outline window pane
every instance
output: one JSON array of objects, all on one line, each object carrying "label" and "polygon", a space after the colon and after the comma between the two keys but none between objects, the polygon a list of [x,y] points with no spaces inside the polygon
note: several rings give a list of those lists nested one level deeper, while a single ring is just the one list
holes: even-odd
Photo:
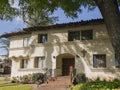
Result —
[{"label": "window pane", "polygon": [[26,46],[24,47],[29,46],[29,43],[30,39],[31,38],[27,37],[23,39],[23,46]]},{"label": "window pane", "polygon": [[73,32],[68,32],[68,41],[80,40],[80,31],[75,31]]},{"label": "window pane", "polygon": [[93,39],[93,30],[84,30],[82,31],[81,32],[81,39],[84,40],[89,40]]},{"label": "window pane", "polygon": [[98,61],[96,57],[97,56],[93,56],[93,67],[96,68],[98,67]]},{"label": "window pane", "polygon": [[40,57],[37,59],[39,60],[38,63],[38,67],[41,68],[42,68],[42,61]]},{"label": "window pane", "polygon": [[24,68],[27,68],[27,60],[23,60],[24,62]]},{"label": "window pane", "polygon": [[116,53],[115,56],[115,66],[116,68],[120,68],[120,64],[117,58]]}]

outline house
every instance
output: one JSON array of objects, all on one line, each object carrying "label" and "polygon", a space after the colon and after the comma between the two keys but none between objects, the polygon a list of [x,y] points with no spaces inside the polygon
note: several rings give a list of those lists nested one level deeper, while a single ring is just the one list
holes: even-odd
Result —
[{"label": "house", "polygon": [[92,20],[86,21],[76,22],[61,24],[33,27],[25,28],[21,31],[2,34],[1,37],[9,37],[10,39],[9,56],[12,60],[12,62],[11,77],[20,76],[32,73],[36,73],[38,72],[45,73],[47,69],[52,69],[52,75],[60,76],[64,76],[69,75],[69,68],[72,67],[76,69],[76,73],[85,73],[86,76],[91,79],[94,79],[99,77],[103,79],[118,78],[118,76],[120,76],[119,70],[120,65],[116,59],[115,58],[115,53],[112,46],[111,42],[109,38],[107,30],[103,20],[101,19],[95,19],[97,20]]}]

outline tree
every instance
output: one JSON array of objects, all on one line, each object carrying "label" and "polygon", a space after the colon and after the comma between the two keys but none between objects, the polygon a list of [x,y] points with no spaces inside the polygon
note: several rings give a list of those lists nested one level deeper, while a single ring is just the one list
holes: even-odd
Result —
[{"label": "tree", "polygon": [[12,7],[11,6],[8,0],[0,0],[0,5],[1,3],[0,8],[0,19],[3,20],[11,20],[17,16],[18,14],[18,10],[16,8]]},{"label": "tree", "polygon": [[32,0],[34,1],[28,0],[20,0],[19,5],[20,8],[19,13],[22,17],[24,22],[31,26],[36,26],[49,24],[53,24],[57,19],[57,17],[51,16],[49,16],[53,14],[46,8],[42,8],[41,3],[37,2],[41,0]]},{"label": "tree", "polygon": [[58,20],[58,18],[53,16],[51,15],[53,14],[46,9],[42,9],[42,7],[37,8],[38,6],[37,7],[37,3],[36,1],[24,0],[17,0],[19,5],[19,7],[15,7],[14,4],[14,0],[0,0],[1,5],[0,6],[0,19],[3,20],[14,20],[12,19],[18,16],[22,17],[23,21],[29,26],[34,26],[43,25],[52,24]]},{"label": "tree", "polygon": [[[26,15],[31,18],[32,17],[36,14],[38,19],[39,19],[41,15],[41,18],[49,17],[47,16],[51,15],[57,8],[59,8],[63,9],[67,17],[68,16],[73,18],[77,17],[78,13],[81,12],[81,6],[87,7],[90,10],[95,9],[93,8],[98,7],[100,10],[105,22],[108,32],[109,36],[111,41],[116,54],[119,61],[120,62],[120,30],[120,12],[118,6],[119,4],[120,6],[120,0],[33,0],[19,0],[19,7],[21,7],[17,11],[21,12],[19,14],[23,15],[23,20],[25,16]],[[0,17],[3,17],[0,19],[8,19],[7,17],[13,18],[12,16],[18,15],[17,14],[16,9],[15,9],[11,7],[10,6],[7,1],[9,0],[0,0],[3,1],[5,5],[7,5],[7,8],[10,7],[10,10],[14,12],[10,14],[9,9],[6,13],[6,8],[3,8],[3,6],[0,6],[0,10],[2,10],[1,8],[5,9],[2,11],[0,11]],[[46,17],[44,12],[44,11],[46,12],[48,12],[47,15]],[[42,12],[44,13],[42,16],[41,13]],[[2,12],[5,11],[4,13]],[[15,0],[11,0],[13,1]],[[1,1],[0,3],[2,3]],[[36,13],[37,11],[37,15]]]},{"label": "tree", "polygon": [[118,5],[117,0],[96,0],[96,3],[98,6],[104,19],[108,32],[109,36],[113,46],[116,56],[116,57],[119,61],[120,64],[120,13]]}]

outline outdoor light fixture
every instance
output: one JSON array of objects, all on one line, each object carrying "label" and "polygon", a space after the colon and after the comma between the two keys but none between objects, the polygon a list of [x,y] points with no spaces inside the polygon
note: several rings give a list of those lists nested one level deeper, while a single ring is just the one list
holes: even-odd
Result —
[{"label": "outdoor light fixture", "polygon": [[54,55],[53,58],[56,58]]},{"label": "outdoor light fixture", "polygon": [[81,52],[83,55],[84,58],[87,52],[84,48]]}]

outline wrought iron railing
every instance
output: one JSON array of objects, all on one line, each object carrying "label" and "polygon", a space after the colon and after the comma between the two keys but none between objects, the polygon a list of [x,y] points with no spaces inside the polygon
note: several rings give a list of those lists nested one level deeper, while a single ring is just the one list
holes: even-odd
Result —
[{"label": "wrought iron railing", "polygon": [[74,68],[72,72],[70,74],[70,78],[71,84],[72,84],[76,75],[76,69]]}]

